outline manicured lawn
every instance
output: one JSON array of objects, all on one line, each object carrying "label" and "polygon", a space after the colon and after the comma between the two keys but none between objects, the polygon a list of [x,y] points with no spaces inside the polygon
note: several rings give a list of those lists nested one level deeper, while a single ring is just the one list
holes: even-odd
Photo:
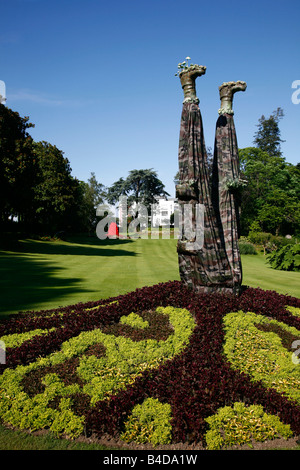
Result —
[{"label": "manicured lawn", "polygon": [[[29,240],[23,240],[9,250],[0,251],[0,273],[1,315],[35,309],[44,309],[106,298],[126,293],[141,287],[171,280],[179,280],[178,264],[175,239],[103,240],[88,237],[56,242]],[[247,255],[242,256],[243,270],[243,284],[294,296],[300,297],[300,273],[277,271],[269,267],[263,254]]]},{"label": "manicured lawn", "polygon": [[68,242],[50,242],[27,240],[19,242],[17,249],[10,251],[0,252],[0,261],[1,279],[0,283],[1,303],[1,314],[22,310],[48,308],[104,298],[128,292],[136,288],[170,280],[178,279],[178,272],[175,240],[107,240],[101,241],[96,238],[87,238]]},{"label": "manicured lawn", "polygon": [[292,272],[276,270],[272,269],[268,263],[265,256],[261,253],[257,255],[242,255],[243,277],[243,284],[253,287],[259,287],[265,290],[274,290],[280,293],[289,295],[300,298],[300,272]]}]

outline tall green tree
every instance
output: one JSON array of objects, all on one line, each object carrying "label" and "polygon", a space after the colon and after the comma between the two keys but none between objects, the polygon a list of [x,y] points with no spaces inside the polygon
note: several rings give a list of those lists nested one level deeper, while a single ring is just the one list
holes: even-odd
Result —
[{"label": "tall green tree", "polygon": [[52,233],[59,231],[68,229],[70,222],[74,217],[74,213],[77,204],[76,199],[78,185],[78,181],[72,177],[70,164],[68,159],[63,156],[63,152],[54,145],[43,141],[34,143],[33,148],[33,154],[36,161],[37,168],[36,175],[36,183],[34,187],[34,196],[32,209],[35,214],[35,220],[37,225],[43,230]]},{"label": "tall green tree", "polygon": [[35,180],[35,174],[36,164],[35,160],[32,156],[32,148],[33,140],[27,130],[35,126],[30,122],[28,117],[21,117],[18,112],[13,111],[0,103],[0,224],[7,227],[8,219],[16,216],[20,222],[28,223],[32,215],[30,206],[33,196],[33,188]]},{"label": "tall green tree", "polygon": [[284,117],[284,113],[282,108],[278,107],[267,119],[263,114],[259,120],[258,129],[255,135],[254,144],[263,151],[267,152],[270,156],[282,156],[281,147],[281,142],[285,142],[281,138],[281,134],[279,126],[279,121]]},{"label": "tall green tree", "polygon": [[86,191],[86,198],[90,203],[93,207],[94,209],[100,204],[104,203],[104,201],[106,197],[106,190],[105,186],[97,181],[96,177],[94,172],[91,172],[91,176],[88,180]]},{"label": "tall green tree", "polygon": [[299,200],[283,190],[275,186],[266,196],[264,203],[258,212],[256,219],[259,223],[263,231],[272,233],[276,235],[290,233],[294,234],[297,233],[300,227],[300,205]]},{"label": "tall green tree", "polygon": [[78,230],[90,233],[94,232],[98,220],[96,216],[96,209],[99,204],[103,204],[106,198],[106,189],[104,185],[98,182],[96,178],[95,173],[92,172],[88,182],[80,181],[79,194],[77,198],[78,210]]},{"label": "tall green tree", "polygon": [[295,166],[285,161],[283,157],[275,156],[271,156],[266,152],[254,147],[239,150],[241,169],[248,182],[246,188],[243,189],[241,201],[241,229],[243,235],[247,235],[253,224],[260,227],[260,230],[274,234],[298,233],[299,229],[298,214],[300,202],[300,172],[297,171]]},{"label": "tall green tree", "polygon": [[[97,182],[94,172],[86,183],[78,180],[72,176],[70,163],[61,150],[47,142],[34,142],[27,130],[35,126],[30,123],[28,117],[23,117],[0,103],[0,229],[9,230],[17,225],[17,229],[33,233],[41,233],[54,234],[58,231],[89,231],[94,230],[96,222],[96,206],[104,201],[105,189],[103,185]],[[10,222],[13,218],[17,220],[17,224]]]},{"label": "tall green tree", "polygon": [[247,235],[252,226],[259,227],[260,231],[269,232],[275,234],[299,233],[300,187],[300,171],[298,165],[294,166],[286,161],[281,152],[281,144],[282,140],[280,136],[279,122],[284,115],[281,108],[277,108],[267,120],[263,115],[260,119],[254,141],[257,146],[239,150],[241,170],[248,181],[247,187],[243,190],[241,204],[241,224],[242,234]]},{"label": "tall green tree", "polygon": [[137,203],[141,203],[149,209],[151,204],[155,202],[155,197],[160,196],[170,196],[165,190],[165,186],[158,177],[157,173],[152,169],[142,169],[140,170],[131,170],[128,176],[125,180],[121,178],[110,187],[107,192],[107,199],[110,204],[115,204],[118,200],[120,196],[127,196],[129,205],[135,202]]}]

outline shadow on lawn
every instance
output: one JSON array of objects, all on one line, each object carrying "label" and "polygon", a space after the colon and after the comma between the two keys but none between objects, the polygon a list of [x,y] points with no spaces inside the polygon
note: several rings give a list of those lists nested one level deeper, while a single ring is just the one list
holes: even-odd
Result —
[{"label": "shadow on lawn", "polygon": [[130,239],[122,240],[115,239],[100,240],[93,238],[91,239],[82,239],[66,241],[48,241],[27,239],[16,242],[14,244],[11,248],[7,247],[6,250],[16,252],[36,254],[70,255],[79,256],[135,256],[135,253],[121,248],[123,245],[125,249],[128,243],[132,243]]},{"label": "shadow on lawn", "polygon": [[81,286],[84,279],[78,277],[60,278],[56,274],[64,270],[64,266],[58,266],[51,262],[51,258],[36,257],[33,255],[61,255],[84,256],[106,256],[135,256],[134,252],[120,248],[120,244],[124,245],[131,240],[95,240],[90,245],[86,243],[52,242],[32,240],[13,240],[5,247],[5,251],[0,251],[0,317],[2,318],[10,312],[32,310],[47,302],[57,301],[73,294],[90,292]]},{"label": "shadow on lawn", "polygon": [[0,297],[1,299],[0,312],[1,319],[9,312],[25,311],[36,308],[39,304],[69,295],[73,293],[86,292],[79,285],[82,280],[79,278],[59,278],[55,277],[56,273],[63,268],[51,265],[51,262],[44,260],[37,260],[20,253],[14,253],[8,254],[0,253]]}]

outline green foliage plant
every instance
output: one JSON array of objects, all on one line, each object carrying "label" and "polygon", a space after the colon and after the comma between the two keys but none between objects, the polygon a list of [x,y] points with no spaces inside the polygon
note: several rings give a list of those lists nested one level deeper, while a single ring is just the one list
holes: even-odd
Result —
[{"label": "green foliage plant", "polygon": [[[241,195],[241,233],[246,234],[250,231],[259,231],[270,232],[274,234],[298,233],[299,229],[299,186],[300,176],[299,167],[287,163],[278,148],[275,152],[274,143],[276,142],[272,140],[271,136],[274,129],[266,127],[257,142],[258,147],[250,147],[239,150],[240,164],[241,173],[248,181],[247,187],[244,188]],[[269,124],[270,120],[265,120],[264,123]]]},{"label": "green foliage plant", "polygon": [[33,211],[31,205],[34,194],[34,185],[36,182],[35,174],[36,170],[36,163],[32,156],[32,149],[33,141],[27,130],[35,126],[30,122],[28,117],[21,117],[18,112],[13,111],[6,106],[0,103],[0,165],[1,169],[0,180],[0,225],[6,230],[10,230],[11,225],[8,221],[10,215],[18,215],[19,222],[22,224],[24,217],[32,218]]},{"label": "green foliage plant", "polygon": [[[300,331],[294,327],[289,326],[284,323],[250,312],[245,313],[241,311],[227,314],[224,319],[225,336],[224,349],[224,353],[233,368],[250,375],[253,381],[260,381],[268,388],[273,388],[278,392],[284,395],[291,400],[294,400],[300,403],[300,369],[298,364],[293,359],[293,353],[284,347],[282,343],[282,339],[274,332],[268,330],[268,326],[274,326],[300,340]],[[264,326],[267,331],[261,331]]]},{"label": "green foliage plant", "polygon": [[167,444],[171,442],[172,431],[171,420],[171,405],[161,403],[158,399],[152,398],[148,398],[140,405],[134,407],[130,416],[125,424],[125,429],[121,436],[121,439],[127,442],[133,441],[141,444],[150,443],[154,446]]},{"label": "green foliage plant", "polygon": [[270,253],[267,258],[272,268],[280,270],[291,271],[295,271],[300,272],[300,244],[290,244],[283,247]]},{"label": "green foliage plant", "polygon": [[288,306],[285,308],[295,316],[299,316],[300,318],[300,308],[295,307],[291,306]]},{"label": "green foliage plant", "polygon": [[244,254],[257,255],[257,252],[255,247],[253,244],[243,237],[239,241],[239,246],[240,254]]},{"label": "green foliage plant", "polygon": [[[44,378],[45,392],[37,395],[31,398],[23,391],[20,385],[20,380],[23,376],[23,373],[33,369],[33,365],[25,367],[21,366],[15,371],[8,369],[5,375],[5,390],[1,390],[0,415],[4,421],[20,429],[27,429],[34,431],[39,429],[48,428],[57,436],[61,433],[74,438],[79,436],[83,431],[84,418],[74,414],[70,407],[71,401],[63,399],[79,391],[77,385],[64,386],[64,385],[55,374],[50,374]],[[57,396],[62,397],[60,401],[59,409],[54,409],[47,405]]]},{"label": "green foliage plant", "polygon": [[284,116],[284,112],[282,108],[278,107],[267,119],[263,114],[259,120],[258,129],[255,135],[254,143],[258,146],[257,147],[271,156],[277,157],[277,158],[282,156],[281,147],[281,142],[284,142],[281,138],[281,134],[279,126],[279,122]]},{"label": "green foliage plant", "polygon": [[[166,341],[157,341],[152,339],[136,342],[121,336],[107,335],[98,330],[84,333],[89,338],[87,341],[89,345],[93,344],[102,343],[106,349],[106,356],[98,358],[94,356],[83,356],[77,370],[80,377],[86,384],[84,387],[84,392],[91,396],[92,403],[96,403],[99,400],[107,398],[113,393],[120,389],[125,389],[129,384],[133,383],[142,372],[147,369],[155,368],[162,362],[173,357],[174,355],[179,354],[183,347],[188,343],[188,339],[195,325],[194,321],[191,315],[187,310],[170,307],[158,307],[155,311],[168,315],[171,323],[174,328],[174,334],[169,336]],[[72,338],[69,343],[73,340],[77,348],[82,341],[82,334],[77,338]]]},{"label": "green foliage plant", "polygon": [[120,320],[120,323],[129,325],[130,326],[134,328],[140,328],[144,329],[148,327],[149,325],[148,321],[144,321],[141,317],[141,316],[133,312],[126,316],[122,316]]},{"label": "green foliage plant", "polygon": [[266,254],[266,250],[271,248],[272,244],[272,239],[273,237],[271,233],[264,232],[252,231],[253,232],[249,232],[248,237],[249,241],[254,244],[257,245],[261,246],[263,248],[264,254]]},{"label": "green foliage plant", "polygon": [[24,342],[29,340],[35,336],[38,335],[48,334],[51,331],[55,330],[55,328],[48,329],[50,330],[37,329],[22,333],[17,333],[6,335],[1,337],[1,341],[3,341],[7,349],[9,347],[12,348],[17,347],[24,343]]},{"label": "green foliage plant", "polygon": [[278,416],[265,413],[261,405],[246,406],[243,402],[237,402],[232,406],[226,406],[219,409],[215,415],[205,418],[210,427],[205,436],[208,450],[219,450],[223,448],[239,445],[247,444],[249,447],[253,447],[253,441],[262,442],[282,437],[287,439],[293,435],[289,425],[282,424]]},{"label": "green foliage plant", "polygon": [[[267,232],[263,232],[260,230],[250,230],[247,238],[250,242],[258,247],[264,251],[264,254],[274,252],[274,250],[278,250],[288,245],[296,244],[296,239],[292,238],[291,239],[281,236],[276,236],[271,234]],[[254,225],[252,223],[252,228]]]},{"label": "green foliage plant", "polygon": [[[27,429],[34,430],[47,428],[56,435],[64,434],[70,437],[76,437],[84,432],[84,417],[76,415],[72,409],[72,401],[74,396],[82,393],[89,396],[91,407],[100,400],[109,400],[112,394],[125,389],[131,384],[146,370],[156,368],[163,362],[170,359],[183,350],[187,344],[195,326],[195,321],[189,311],[185,309],[172,307],[157,307],[156,312],[167,315],[173,328],[173,333],[165,340],[148,339],[140,341],[134,341],[129,338],[105,333],[99,329],[85,331],[63,343],[60,350],[29,364],[6,369],[0,377],[0,416],[3,421],[21,429]],[[75,369],[80,382],[66,385],[57,373],[48,373],[41,378],[45,389],[32,397],[25,392],[21,381],[31,373],[44,367],[51,368],[77,357],[79,358],[79,366]],[[105,355],[100,357],[84,354],[88,348],[98,344],[104,345]],[[148,328],[144,321],[135,314],[129,314],[129,322],[143,328]],[[55,400],[59,400],[59,406],[55,408],[50,405]]]}]

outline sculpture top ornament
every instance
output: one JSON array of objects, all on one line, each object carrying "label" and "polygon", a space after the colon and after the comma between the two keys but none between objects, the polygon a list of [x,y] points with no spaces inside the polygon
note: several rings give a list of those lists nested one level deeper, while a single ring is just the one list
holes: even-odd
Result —
[{"label": "sculpture top ornament", "polygon": [[246,82],[242,81],[231,81],[229,82],[224,82],[219,88],[220,97],[221,101],[221,106],[219,110],[219,114],[229,114],[233,115],[234,113],[232,109],[233,98],[234,94],[235,93],[239,91],[245,91],[247,87],[247,86]]},{"label": "sculpture top ornament", "polygon": [[184,94],[184,102],[194,102],[199,103],[199,100],[196,95],[196,87],[195,82],[196,78],[206,73],[206,67],[201,65],[194,64],[188,65],[188,60],[190,60],[190,57],[187,57],[187,66],[185,61],[179,64],[178,65],[179,72],[175,75],[179,75]]}]

